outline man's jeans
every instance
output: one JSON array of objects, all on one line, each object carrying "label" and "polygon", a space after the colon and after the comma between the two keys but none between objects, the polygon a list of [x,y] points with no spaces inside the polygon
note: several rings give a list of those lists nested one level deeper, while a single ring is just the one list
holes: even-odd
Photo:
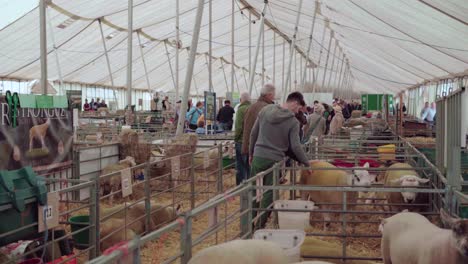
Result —
[{"label": "man's jeans", "polygon": [[249,172],[248,155],[242,155],[241,152],[242,147],[242,143],[237,142],[235,143],[236,159],[236,184],[239,185],[244,180],[248,179]]}]

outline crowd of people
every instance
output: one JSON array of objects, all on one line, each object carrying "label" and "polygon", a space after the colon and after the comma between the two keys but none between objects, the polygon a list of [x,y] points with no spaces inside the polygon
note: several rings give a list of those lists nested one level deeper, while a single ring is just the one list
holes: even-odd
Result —
[{"label": "crowd of people", "polygon": [[94,98],[90,100],[92,101],[90,102],[88,102],[88,99],[85,99],[85,102],[83,106],[83,110],[86,111],[96,111],[100,108],[107,108],[107,104],[106,104],[104,99],[102,100],[99,99],[101,98],[97,98],[95,102]]}]

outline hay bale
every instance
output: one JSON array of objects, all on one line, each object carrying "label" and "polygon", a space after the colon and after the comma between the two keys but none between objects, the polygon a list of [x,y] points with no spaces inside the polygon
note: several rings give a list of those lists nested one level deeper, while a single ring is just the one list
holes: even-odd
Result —
[{"label": "hay bale", "polygon": [[119,148],[120,158],[122,159],[128,156],[134,157],[137,164],[144,163],[148,161],[151,155],[151,144],[144,142],[140,142],[138,133],[132,130],[123,130],[119,137]]},{"label": "hay bale", "polygon": [[[341,243],[321,240],[317,238],[308,236],[306,237],[304,242],[301,246],[301,256],[320,256],[339,257],[343,257],[342,251],[342,247]],[[346,263],[353,264],[371,264],[375,262],[362,260],[347,260]],[[359,256],[366,257],[359,253],[355,250],[347,248],[347,255],[355,257]],[[326,261],[337,264],[341,264],[345,262],[339,259],[327,259]]]}]

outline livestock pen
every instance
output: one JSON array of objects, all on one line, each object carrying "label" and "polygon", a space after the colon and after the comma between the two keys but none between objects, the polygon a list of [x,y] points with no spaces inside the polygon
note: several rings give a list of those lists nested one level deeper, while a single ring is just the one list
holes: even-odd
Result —
[{"label": "livestock pen", "polygon": [[[394,141],[384,140],[367,140],[325,139],[323,144],[309,146],[310,157],[331,161],[339,158],[343,164],[347,162],[351,163],[351,167],[323,168],[313,168],[320,171],[344,171],[365,170],[370,173],[389,172],[396,169],[377,166],[366,168],[355,166],[364,160],[374,159],[378,162],[387,163],[390,156],[383,156],[377,150],[379,144],[395,144],[395,152],[393,160],[409,163],[420,177],[430,179],[430,184],[418,187],[386,186],[380,182],[365,187],[349,186],[324,186],[300,185],[297,176],[302,171],[311,169],[296,166],[286,167],[284,162],[278,163],[273,167],[251,178],[240,185],[214,197],[209,201],[183,214],[175,221],[160,229],[133,240],[125,245],[125,250],[119,249],[91,261],[91,263],[111,263],[125,255],[143,263],[149,263],[150,259],[142,253],[136,253],[152,243],[158,245],[159,253],[153,252],[152,257],[156,257],[162,263],[171,263],[175,262],[186,263],[198,251],[209,246],[240,238],[252,238],[255,231],[254,224],[262,214],[272,213],[266,227],[272,229],[279,228],[278,212],[299,213],[311,213],[309,226],[305,230],[307,236],[301,250],[301,258],[306,259],[323,259],[337,263],[368,263],[380,260],[378,227],[382,218],[395,214],[399,210],[394,208],[400,206],[419,211],[433,220],[437,221],[438,209],[450,207],[450,201],[445,199],[447,195],[446,180],[434,166],[418,151],[405,141],[395,136]],[[288,209],[273,206],[281,200],[297,200],[299,192],[308,192],[306,191],[339,192],[341,201],[333,204],[314,201],[319,208]],[[351,201],[348,198],[359,192],[374,192],[379,194],[409,192],[407,193],[427,194],[427,202],[417,204],[397,203],[384,203],[382,198],[365,197]],[[260,208],[253,202],[256,198],[253,191],[273,192],[273,203],[267,208]],[[330,230],[323,231],[324,220],[320,218],[323,213],[333,213],[341,216],[331,222]],[[273,173],[273,186],[257,186],[256,181],[269,173]],[[332,247],[331,252],[324,254],[313,250],[322,247]],[[287,177],[290,181],[286,184],[280,184],[280,177]],[[372,200],[376,203],[365,203],[364,200]],[[318,150],[317,154],[312,152]]]}]

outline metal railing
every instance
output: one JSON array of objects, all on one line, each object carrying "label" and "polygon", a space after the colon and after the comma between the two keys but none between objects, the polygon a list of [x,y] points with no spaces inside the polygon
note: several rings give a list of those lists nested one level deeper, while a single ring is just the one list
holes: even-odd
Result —
[{"label": "metal railing", "polygon": [[[179,219],[162,228],[131,241],[126,246],[125,250],[116,250],[107,255],[94,259],[89,263],[111,263],[117,261],[127,253],[134,254],[150,242],[161,240],[166,233],[180,230],[180,238],[176,253],[167,256],[161,263],[172,263],[178,260],[182,263],[187,263],[191,257],[201,248],[238,238],[251,238],[255,229],[255,224],[262,215],[271,213],[272,217],[267,225],[273,228],[278,228],[278,218],[277,213],[281,211],[296,212],[309,212],[313,215],[320,215],[324,213],[332,213],[339,214],[341,218],[330,222],[338,224],[339,229],[336,233],[320,232],[315,229],[307,230],[307,236],[333,238],[341,242],[342,250],[339,256],[303,255],[302,258],[321,259],[364,260],[382,260],[377,256],[370,256],[354,255],[349,252],[349,246],[354,240],[379,239],[381,234],[374,232],[349,232],[349,228],[369,223],[375,231],[380,223],[375,217],[383,217],[397,213],[394,206],[425,207],[424,215],[431,216],[437,215],[440,208],[450,208],[452,201],[446,199],[450,190],[446,185],[446,179],[422,154],[409,144],[400,139],[392,141],[396,146],[395,158],[412,165],[414,170],[422,177],[430,178],[431,183],[427,186],[417,188],[389,186],[378,184],[367,187],[347,186],[317,186],[301,185],[297,183],[296,173],[310,168],[298,167],[285,167],[283,161],[277,164],[224,193],[217,195],[210,200],[181,215]],[[281,209],[274,209],[272,204],[265,208],[260,208],[254,202],[254,193],[260,190],[273,193],[273,202],[279,199],[297,199],[297,192],[319,191],[323,192],[342,193],[342,201],[335,203],[324,203],[316,202],[320,209],[289,210]],[[324,144],[306,146],[309,150],[308,155],[317,156],[324,160],[343,159],[343,153],[323,153],[322,149],[331,148],[343,148],[350,151],[351,156],[344,159],[356,165],[360,156],[379,159],[379,155],[376,151],[376,147],[368,145],[378,143],[378,140],[368,141],[364,140],[348,141],[333,139],[325,139]],[[347,199],[359,192],[398,193],[405,192],[424,193],[429,196],[429,200],[422,204],[409,205],[404,203],[371,204],[384,210],[365,210],[369,205],[357,199],[351,201]],[[256,180],[263,177],[273,177],[273,185],[265,186],[256,186]],[[314,168],[314,170],[332,170],[349,171],[359,168],[355,166],[348,168]],[[369,173],[382,172],[393,170],[388,168],[369,168]],[[290,176],[290,184],[280,184],[280,177]],[[311,220],[311,225],[322,224],[325,220]],[[204,224],[206,218],[210,219],[207,228]],[[380,143],[390,144],[389,140]],[[315,154],[312,150],[320,150]],[[374,217],[374,219],[366,219],[366,217]],[[386,211],[386,206],[391,208]]]}]

